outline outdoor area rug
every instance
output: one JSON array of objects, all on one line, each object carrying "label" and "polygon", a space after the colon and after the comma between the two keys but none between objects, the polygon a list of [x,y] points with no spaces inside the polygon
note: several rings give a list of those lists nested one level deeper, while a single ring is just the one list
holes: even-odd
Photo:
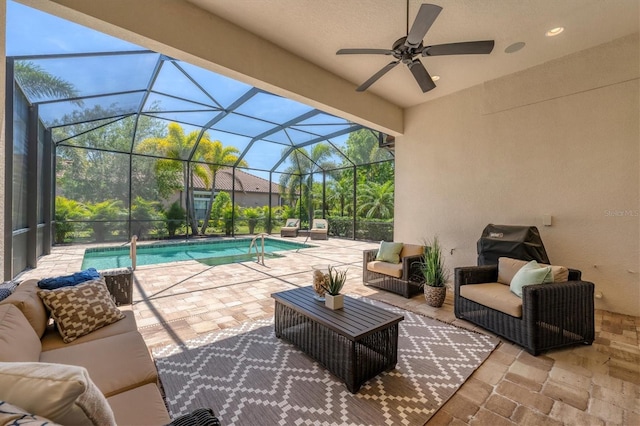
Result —
[{"label": "outdoor area rug", "polygon": [[395,370],[382,373],[364,384],[357,394],[351,394],[340,380],[292,345],[274,336],[273,319],[249,322],[234,328],[214,332],[181,344],[162,347],[153,351],[170,414],[174,418],[200,408],[212,408],[223,425],[277,425],[300,424],[377,425],[423,425],[457,390],[498,345],[498,339],[460,328],[379,302],[358,296],[363,301],[405,315],[399,326],[398,362]]}]

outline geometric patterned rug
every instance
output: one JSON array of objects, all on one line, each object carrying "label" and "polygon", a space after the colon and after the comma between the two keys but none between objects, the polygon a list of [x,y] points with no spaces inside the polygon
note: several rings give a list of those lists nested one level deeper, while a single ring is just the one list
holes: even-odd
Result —
[{"label": "geometric patterned rug", "polygon": [[380,302],[354,296],[366,302],[403,315],[405,319],[399,323],[398,361],[395,369],[381,374],[363,384],[357,394],[351,394],[341,381],[291,344],[275,337],[272,320],[251,321],[234,328],[214,332],[181,344],[157,348],[153,352],[172,419],[198,408],[212,408],[223,425],[423,425],[457,390],[498,345],[498,339],[454,326]]}]

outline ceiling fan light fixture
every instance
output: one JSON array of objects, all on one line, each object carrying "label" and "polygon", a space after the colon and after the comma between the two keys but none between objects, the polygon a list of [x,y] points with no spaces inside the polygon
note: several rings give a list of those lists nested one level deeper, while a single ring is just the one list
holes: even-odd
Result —
[{"label": "ceiling fan light fixture", "polygon": [[556,36],[560,34],[564,31],[564,27],[556,27],[547,31],[545,35],[548,37],[552,37]]}]

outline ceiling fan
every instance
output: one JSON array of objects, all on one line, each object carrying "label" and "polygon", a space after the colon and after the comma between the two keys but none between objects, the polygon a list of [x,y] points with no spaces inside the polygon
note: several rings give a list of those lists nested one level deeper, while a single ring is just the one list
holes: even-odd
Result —
[{"label": "ceiling fan", "polygon": [[430,4],[422,4],[410,30],[408,30],[408,0],[407,1],[407,35],[394,42],[391,49],[371,49],[367,48],[341,49],[336,52],[337,55],[352,54],[376,54],[392,56],[396,59],[385,66],[357,88],[356,91],[361,92],[365,90],[401,62],[407,65],[423,92],[428,92],[436,87],[431,77],[420,60],[415,56],[430,56],[476,54],[489,54],[495,45],[493,40],[463,42],[427,46],[423,46],[423,39],[430,28],[442,10],[441,6]]}]

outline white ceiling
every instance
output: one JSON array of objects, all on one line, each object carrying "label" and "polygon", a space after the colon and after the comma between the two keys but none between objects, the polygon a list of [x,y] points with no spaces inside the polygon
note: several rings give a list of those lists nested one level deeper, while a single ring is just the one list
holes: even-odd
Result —
[{"label": "white ceiling", "polygon": [[[492,39],[497,43],[491,55],[444,56],[420,58],[430,74],[442,76],[434,90],[423,94],[406,66],[400,64],[373,85],[368,90],[402,107],[408,107],[558,58],[639,31],[640,0],[431,0],[444,8],[424,39],[424,45]],[[387,55],[335,55],[336,50],[343,48],[375,48],[390,49],[393,42],[407,33],[407,1],[400,0],[187,0],[193,4],[225,19],[353,83],[356,88],[391,60]],[[409,20],[411,24],[423,0],[409,0]],[[525,42],[526,46],[516,53],[506,54],[505,48],[515,42]],[[545,37],[545,31],[558,26],[566,27],[565,32],[556,37]]]}]

